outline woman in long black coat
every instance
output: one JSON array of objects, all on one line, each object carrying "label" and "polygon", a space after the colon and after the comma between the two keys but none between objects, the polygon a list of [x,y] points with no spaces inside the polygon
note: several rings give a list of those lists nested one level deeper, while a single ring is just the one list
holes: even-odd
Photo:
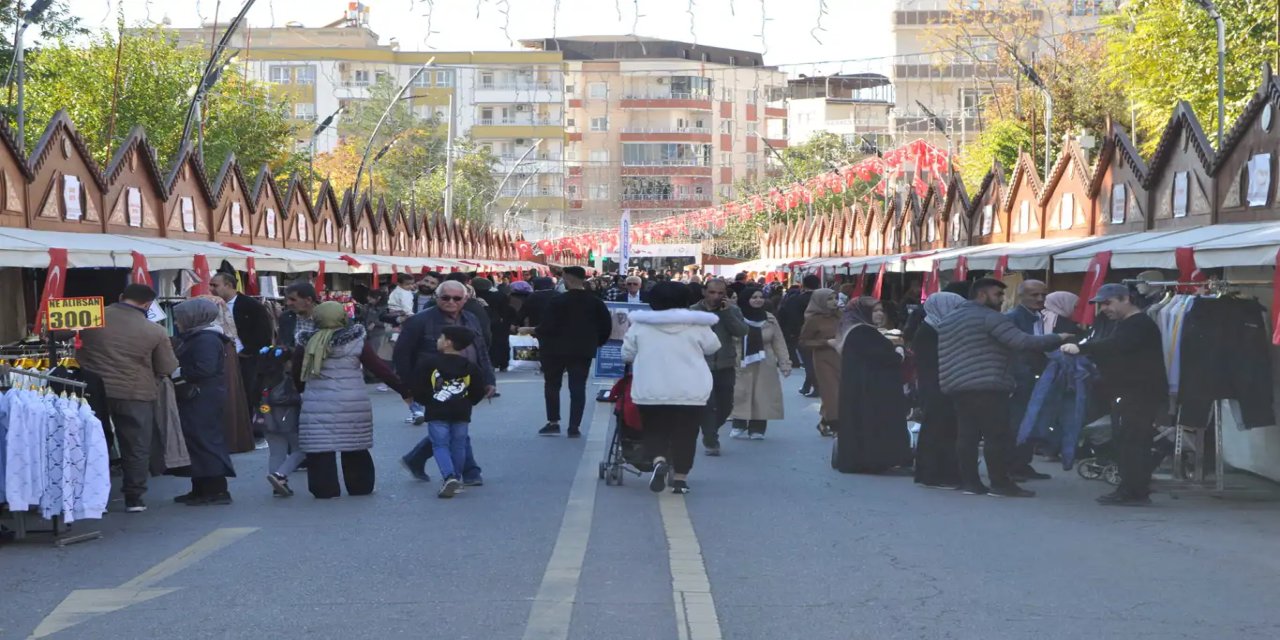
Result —
[{"label": "woman in long black coat", "polygon": [[882,473],[893,468],[911,464],[910,440],[906,425],[908,405],[903,389],[901,367],[902,355],[891,341],[882,335],[876,327],[883,321],[884,311],[879,301],[871,297],[860,297],[850,306],[848,316],[852,326],[843,339],[842,354],[839,426],[833,447],[832,466],[843,473]]},{"label": "woman in long black coat", "polygon": [[178,346],[175,353],[179,362],[182,386],[187,388],[178,392],[178,406],[183,434],[191,461],[190,470],[192,489],[190,493],[175,498],[175,502],[196,506],[229,504],[231,500],[226,479],[236,475],[230,458],[223,415],[227,394],[224,351],[228,339],[217,323],[219,312],[217,305],[207,300],[193,299],[174,306],[173,314],[180,333]]},{"label": "woman in long black coat", "polygon": [[916,449],[915,482],[927,487],[941,488],[959,486],[960,482],[956,447],[957,429],[956,415],[953,403],[941,390],[939,377],[937,324],[947,315],[966,300],[955,293],[941,292],[930,295],[924,303],[925,317],[917,328],[912,345],[916,363],[918,394],[923,416]]}]

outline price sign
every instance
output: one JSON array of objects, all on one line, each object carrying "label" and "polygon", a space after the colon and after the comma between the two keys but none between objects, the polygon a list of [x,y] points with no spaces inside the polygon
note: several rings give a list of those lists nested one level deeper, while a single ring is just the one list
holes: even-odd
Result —
[{"label": "price sign", "polygon": [[104,301],[102,297],[78,297],[76,298],[48,298],[46,305],[46,316],[48,320],[48,329],[53,330],[78,330],[100,328],[105,327],[104,314]]}]

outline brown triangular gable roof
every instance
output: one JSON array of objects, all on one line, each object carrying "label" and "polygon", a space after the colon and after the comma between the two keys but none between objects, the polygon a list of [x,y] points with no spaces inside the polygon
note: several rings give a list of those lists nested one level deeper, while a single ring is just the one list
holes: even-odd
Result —
[{"label": "brown triangular gable roof", "polygon": [[315,219],[315,215],[312,201],[309,196],[306,185],[297,172],[295,171],[290,176],[287,189],[283,201],[285,204],[285,211],[287,211],[289,204],[293,202],[295,194],[300,195],[307,215],[309,226]]},{"label": "brown triangular gable roof", "polygon": [[162,199],[168,199],[167,185],[161,171],[158,166],[154,151],[147,139],[145,131],[141,125],[137,125],[130,132],[111,160],[104,176],[108,184],[114,183],[125,167],[125,161],[131,151],[136,147],[143,160],[146,171],[158,193]]},{"label": "brown triangular gable roof", "polygon": [[280,198],[280,194],[274,183],[274,178],[268,165],[264,164],[261,168],[259,172],[252,190],[252,205],[257,210],[262,204],[263,195],[269,184],[271,187],[270,191],[275,201],[275,209],[282,217],[286,215],[286,208]]},{"label": "brown triangular gable roof", "polygon": [[1083,181],[1087,184],[1092,175],[1085,173],[1090,166],[1084,154],[1083,150],[1074,138],[1067,136],[1064,142],[1063,148],[1053,166],[1047,181],[1039,190],[1039,206],[1047,206],[1051,194],[1065,175],[1067,169],[1074,160]]},{"label": "brown triangular gable roof", "polygon": [[221,201],[224,191],[229,185],[229,180],[233,179],[239,181],[242,193],[251,194],[247,181],[233,153],[229,153],[222,165],[214,181],[211,191],[215,205]]},{"label": "brown triangular gable roof", "polygon": [[1025,180],[1027,184],[1031,189],[1037,202],[1042,198],[1046,192],[1045,185],[1039,174],[1033,158],[1025,151],[1020,150],[1006,190],[999,205],[1001,210],[1008,212],[1012,210],[1014,193],[1021,181]]},{"label": "brown triangular gable roof", "polygon": [[1246,105],[1241,115],[1224,134],[1224,139],[1216,155],[1215,164],[1212,171],[1215,175],[1224,163],[1226,159],[1230,157],[1234,150],[1246,136],[1249,129],[1262,112],[1267,103],[1280,103],[1280,85],[1272,74],[1271,66],[1265,62],[1262,69],[1262,83]]},{"label": "brown triangular gable roof", "polygon": [[952,177],[951,184],[947,191],[942,210],[944,217],[948,217],[954,206],[958,201],[961,210],[966,212],[970,209],[971,202],[966,189],[960,176],[958,174]]},{"label": "brown triangular gable roof", "polygon": [[991,170],[987,173],[973,197],[969,200],[968,205],[964,210],[966,218],[973,219],[988,192],[993,188],[1004,186],[1004,170],[1002,166],[999,162],[994,162]]},{"label": "brown triangular gable roof", "polygon": [[[105,179],[99,167],[69,117],[65,109],[60,109],[49,123],[34,149],[29,163],[23,162],[21,154],[15,154],[19,159],[19,164],[25,167],[24,173],[29,179],[33,179],[43,165],[51,150],[50,145],[58,128],[63,126],[67,131],[67,136],[89,170],[91,176],[95,183],[102,192],[108,188]],[[16,151],[16,143],[10,148]]]},{"label": "brown triangular gable roof", "polygon": [[170,169],[165,181],[165,194],[171,194],[180,175],[183,164],[190,161],[193,166],[192,174],[198,188],[210,206],[214,206],[216,202],[212,197],[209,186],[205,178],[205,171],[201,160],[194,150],[193,146],[188,142],[180,150],[174,163]]},{"label": "brown triangular gable roof", "polygon": [[1089,183],[1089,193],[1090,197],[1096,198],[1102,185],[1102,179],[1110,165],[1114,154],[1117,150],[1122,155],[1140,181],[1146,182],[1149,171],[1146,161],[1142,158],[1123,127],[1113,122],[1109,127],[1109,133],[1105,139]]},{"label": "brown triangular gable roof", "polygon": [[1209,174],[1216,164],[1216,155],[1190,105],[1185,101],[1180,100],[1162,134],[1156,150],[1150,162],[1144,188],[1151,189],[1175,151],[1175,143],[1180,132],[1188,136],[1191,145],[1205,172]]},{"label": "brown triangular gable roof", "polygon": [[328,200],[330,206],[340,220],[336,221],[341,225],[341,215],[342,209],[330,182],[327,178],[321,184],[311,208],[314,221],[319,222],[320,212],[326,199]]},{"label": "brown triangular gable roof", "polygon": [[12,132],[7,123],[7,119],[0,119],[0,141],[11,153],[16,160],[20,170],[28,180],[32,180],[34,176],[32,169],[24,153],[20,150]]}]

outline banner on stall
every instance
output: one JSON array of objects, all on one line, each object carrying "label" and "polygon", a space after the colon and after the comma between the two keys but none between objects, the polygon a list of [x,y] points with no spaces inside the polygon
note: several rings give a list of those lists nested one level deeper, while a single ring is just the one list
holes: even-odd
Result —
[{"label": "banner on stall", "polygon": [[650,309],[649,304],[614,302],[605,302],[606,306],[609,312],[612,322],[612,329],[610,338],[606,344],[598,348],[595,361],[595,378],[620,378],[625,375],[626,365],[622,356],[622,341],[631,325],[630,314],[636,311]]},{"label": "banner on stall", "polygon": [[105,327],[104,312],[104,297],[91,297],[57,298],[52,297],[47,299],[45,312],[48,319],[48,329],[53,330],[78,330],[100,328]]}]

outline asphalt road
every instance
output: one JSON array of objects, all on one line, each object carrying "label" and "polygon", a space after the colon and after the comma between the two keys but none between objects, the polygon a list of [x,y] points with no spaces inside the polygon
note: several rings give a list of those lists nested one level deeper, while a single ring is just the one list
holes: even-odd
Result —
[{"label": "asphalt road", "polygon": [[78,524],[74,530],[101,529],[105,538],[61,549],[37,541],[0,547],[0,638],[387,638],[647,640],[684,639],[888,639],[1280,638],[1280,553],[1280,504],[1158,497],[1153,507],[1129,510],[1099,507],[1091,500],[1107,488],[1040,463],[1055,479],[1034,484],[1036,500],[1008,500],[917,488],[908,478],[841,475],[829,469],[829,442],[816,434],[816,402],[798,396],[796,379],[786,381],[788,420],[773,425],[765,442],[727,441],[721,459],[698,458],[688,497],[654,496],[635,478],[622,487],[606,487],[594,477],[608,423],[602,411],[582,440],[536,437],[543,420],[540,377],[509,373],[500,380],[503,397],[479,408],[471,431],[486,483],[448,502],[434,497],[435,485],[414,481],[395,462],[425,431],[402,423],[405,407],[387,394],[376,394],[378,485],[374,496],[316,501],[305,492],[305,475],[294,476],[295,498],[274,498],[265,480],[266,451],[237,456],[231,507],[189,508],[168,502],[187,487],[177,478],[154,479],[145,514],[124,514],[118,502],[103,521]]}]

